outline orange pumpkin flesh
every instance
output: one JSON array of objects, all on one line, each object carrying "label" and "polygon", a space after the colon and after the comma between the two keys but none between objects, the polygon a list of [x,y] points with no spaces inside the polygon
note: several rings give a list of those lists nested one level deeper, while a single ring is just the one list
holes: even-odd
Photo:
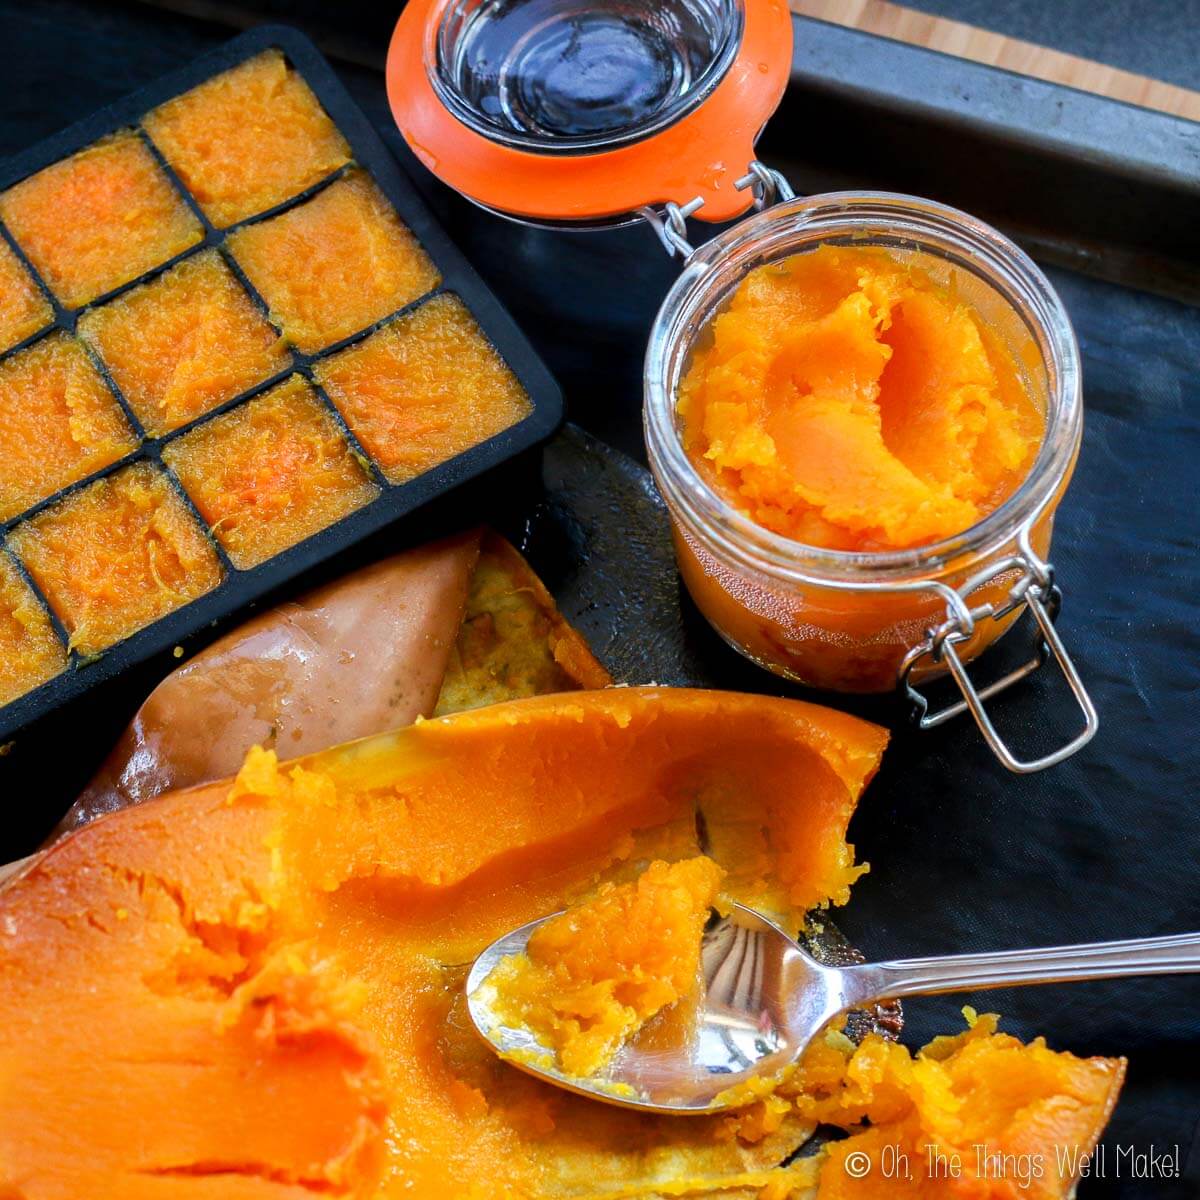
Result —
[{"label": "orange pumpkin flesh", "polygon": [[938,541],[968,528],[1010,495],[1027,473],[1044,431],[1045,420],[1025,388],[1016,359],[979,313],[917,264],[905,264],[880,248],[827,246],[751,271],[712,326],[711,341],[699,348],[679,391],[685,446],[695,466],[721,495],[766,528],[802,543],[853,551],[895,549]]},{"label": "orange pumpkin flesh", "polygon": [[[96,821],[63,841],[0,895],[0,1181],[27,1200],[186,1197],[511,1197],[796,1196],[809,1194],[827,1158],[778,1167],[828,1108],[855,1120],[863,1105],[839,1090],[853,1075],[844,1053],[813,1065],[813,1085],[766,1098],[741,1113],[693,1119],[650,1119],[569,1096],[499,1062],[469,1029],[461,987],[472,957],[502,931],[638,875],[652,858],[674,863],[696,857],[699,812],[734,898],[772,897],[794,924],[808,908],[844,894],[856,869],[843,835],[859,792],[876,769],[887,734],[840,713],[796,702],[718,693],[631,688],[530,699],[428,721],[279,767],[270,753],[252,752],[236,781],[175,793]],[[1112,1096],[1118,1068],[1099,1059],[1068,1071],[1038,1065],[1021,1076],[1028,1095],[1050,1105],[1065,1080],[1083,1095],[1101,1073]],[[992,1103],[995,1090],[985,1059],[957,1076],[963,1106]],[[1077,1144],[1095,1136],[1104,1115],[1081,1104],[1055,1128]],[[905,1119],[902,1073],[890,1110],[881,1087],[871,1112],[882,1121]],[[717,847],[751,847],[748,863],[725,858]]]},{"label": "orange pumpkin flesh", "polygon": [[[903,1047],[872,1036],[856,1049],[834,1034],[812,1048],[786,1090],[797,1094],[797,1108],[812,1119],[845,1127],[870,1126],[831,1147],[819,1173],[821,1200],[914,1200],[925,1197],[977,1196],[1006,1200],[1054,1200],[1069,1193],[1078,1161],[1093,1149],[1119,1093],[1124,1074],[1124,1060],[1083,1059],[1049,1050],[1041,1038],[1025,1046],[1013,1037],[997,1033],[995,1015],[978,1017],[968,1008],[968,1032],[935,1040],[915,1058]],[[868,1177],[853,1179],[845,1164],[850,1155],[864,1155],[873,1168]],[[899,1161],[901,1154],[910,1178],[886,1167]]]},{"label": "orange pumpkin flesh", "polygon": [[[557,907],[672,842],[695,857],[695,802],[706,804],[710,827],[729,811],[755,805],[812,847],[801,869],[781,856],[780,875],[804,908],[843,888],[853,866],[843,835],[858,792],[876,767],[887,735],[876,727],[814,706],[754,697],[653,689],[613,689],[521,701],[431,721],[314,756],[280,772],[266,753],[252,755],[237,781],[173,794],[97,821],[64,840],[0,896],[0,1181],[17,1183],[28,1200],[51,1196],[287,1195],[297,1181],[349,1176],[343,1195],[433,1195],[476,1178],[482,1195],[529,1194],[561,1158],[553,1132],[563,1120],[603,1159],[629,1121],[555,1093],[494,1060],[464,1025],[458,1008],[464,963],[503,930]],[[747,1154],[708,1121],[688,1134],[728,1171]],[[671,1121],[637,1133],[628,1146],[656,1141],[670,1150],[680,1129]]]},{"label": "orange pumpkin flesh", "polygon": [[722,869],[704,855],[672,864],[656,860],[634,882],[602,884],[596,895],[579,903],[534,930],[525,953],[503,959],[483,983],[494,996],[489,1007],[505,1025],[527,1028],[556,1053],[558,1065],[568,1075],[589,1076],[606,1066],[621,1045],[652,1018],[693,991],[698,981],[701,935],[722,878]]}]

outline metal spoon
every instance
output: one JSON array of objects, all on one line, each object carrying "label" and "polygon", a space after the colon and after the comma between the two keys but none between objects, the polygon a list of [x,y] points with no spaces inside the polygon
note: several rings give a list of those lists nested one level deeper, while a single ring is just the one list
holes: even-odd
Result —
[{"label": "metal spoon", "polygon": [[499,1024],[490,1010],[485,980],[502,958],[523,952],[533,931],[549,917],[524,925],[494,942],[476,960],[465,984],[470,1014],[479,1033],[499,1055],[530,1074],[582,1095],[641,1111],[680,1114],[706,1113],[746,1100],[730,1090],[757,1080],[769,1080],[795,1061],[836,1015],[887,999],[1020,985],[1129,976],[1200,972],[1200,933],[1103,943],[832,967],[818,962],[769,920],[749,908],[736,904],[729,915],[711,920],[701,944],[705,987],[694,1028],[675,1045],[662,1046],[660,1038],[631,1040],[602,1073],[583,1079],[564,1075],[552,1066],[553,1058],[528,1030]]}]

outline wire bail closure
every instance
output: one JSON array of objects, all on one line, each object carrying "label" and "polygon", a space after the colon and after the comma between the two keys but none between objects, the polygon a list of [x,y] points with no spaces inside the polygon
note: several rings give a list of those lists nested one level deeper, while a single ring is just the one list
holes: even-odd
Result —
[{"label": "wire bail closure", "polygon": [[[686,221],[704,205],[703,197],[697,196],[682,206],[669,200],[660,210],[652,206],[644,206],[637,213],[649,223],[669,256],[680,258],[685,265],[697,251],[687,239]],[[785,202],[794,198],[795,193],[784,176],[758,160],[750,162],[747,174],[735,181],[734,186],[737,192],[752,188],[755,212],[778,202]]]},{"label": "wire bail closure", "polygon": [[[1021,774],[1036,773],[1067,759],[1089,742],[1100,728],[1096,709],[1054,625],[1061,603],[1061,592],[1054,582],[1054,569],[1031,549],[1028,525],[1018,534],[1018,553],[986,567],[955,590],[938,583],[929,585],[947,601],[947,621],[928,631],[925,641],[911,650],[901,664],[900,681],[913,708],[913,719],[921,730],[935,728],[969,709],[990,748],[1008,770]],[[1072,741],[1037,759],[1019,760],[998,733],[984,702],[1039,669],[1053,655],[1084,716],[1084,729]],[[1033,616],[1041,636],[1033,658],[984,688],[976,689],[955,647],[973,637],[977,622],[988,619],[999,620],[1024,606]],[[930,714],[928,698],[910,681],[914,667],[927,656],[936,664],[946,664],[964,698]],[[991,602],[972,607],[967,600],[970,594],[989,581],[1015,568],[1021,573],[1009,591],[1008,601],[998,608]]]}]

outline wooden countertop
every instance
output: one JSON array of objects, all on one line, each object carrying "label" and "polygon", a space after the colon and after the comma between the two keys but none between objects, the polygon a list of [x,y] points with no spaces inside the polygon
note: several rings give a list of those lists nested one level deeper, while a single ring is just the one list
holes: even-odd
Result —
[{"label": "wooden countertop", "polygon": [[1167,83],[949,19],[934,16],[884,0],[788,0],[793,13],[819,19],[1109,97],[1200,122],[1200,92]]}]

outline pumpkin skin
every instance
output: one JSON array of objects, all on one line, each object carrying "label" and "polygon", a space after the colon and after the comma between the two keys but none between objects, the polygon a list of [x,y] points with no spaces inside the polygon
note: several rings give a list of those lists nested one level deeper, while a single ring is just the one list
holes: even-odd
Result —
[{"label": "pumpkin skin", "polygon": [[[310,1200],[313,1192],[342,1197],[722,1197],[726,1200],[814,1195],[826,1157],[778,1167],[819,1120],[804,1089],[763,1099],[738,1114],[688,1119],[644,1117],[565,1094],[498,1061],[467,1023],[461,985],[473,956],[502,931],[639,874],[650,860],[683,861],[705,849],[728,870],[724,888],[733,897],[772,905],[794,926],[808,909],[844,897],[857,869],[844,833],[859,793],[878,767],[885,731],[816,705],[760,697],[656,688],[622,688],[520,700],[417,724],[280,766],[270,752],[252,751],[236,780],[172,793],[99,819],[66,838],[0,892],[0,1193],[28,1200],[192,1200]],[[1075,1140],[1094,1137],[1104,1118],[1081,1108]],[[987,1090],[968,1077],[964,1104]],[[709,837],[698,845],[698,811]]]},{"label": "pumpkin skin", "polygon": [[[58,827],[64,833],[106,812],[174,790],[229,777],[256,743],[295,757],[408,724],[418,718],[529,695],[607,686],[611,680],[518,551],[500,535],[485,529],[418,547],[373,564],[250,619],[174,671],[148,697],[113,750]],[[4,563],[0,559],[0,594],[3,598]]]}]

